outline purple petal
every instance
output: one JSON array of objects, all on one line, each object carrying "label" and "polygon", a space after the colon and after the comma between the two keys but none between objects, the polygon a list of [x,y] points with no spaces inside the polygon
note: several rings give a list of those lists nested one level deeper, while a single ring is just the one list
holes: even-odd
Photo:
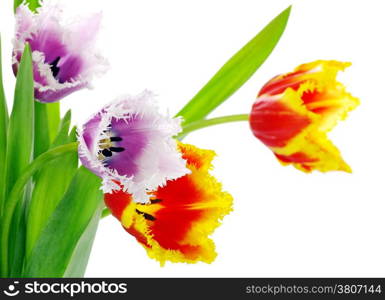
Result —
[{"label": "purple petal", "polygon": [[110,158],[106,158],[105,163],[108,167],[116,170],[120,175],[133,176],[138,172],[138,168],[137,161],[145,148],[149,141],[144,128],[148,128],[148,122],[135,115],[127,120],[113,118],[111,124],[111,132],[114,138],[118,138],[123,140],[113,142],[113,147],[124,151],[120,152],[116,152],[112,151],[112,155]]},{"label": "purple petal", "polygon": [[101,114],[99,113],[87,122],[84,126],[84,130],[83,137],[89,151],[92,151],[96,143],[98,142],[97,138],[99,135],[99,127],[101,120]]},{"label": "purple petal", "polygon": [[181,131],[180,119],[174,119],[160,114],[150,92],[146,91],[136,96],[128,96],[117,100],[103,108],[97,115],[92,117],[79,131],[79,155],[84,165],[103,179],[103,191],[108,192],[120,188],[116,181],[139,202],[145,203],[149,197],[147,191],[155,189],[166,182],[180,177],[190,172],[186,167],[186,163],[178,149],[174,136]]},{"label": "purple petal", "polygon": [[79,56],[71,55],[66,55],[68,56],[61,57],[61,58],[58,63],[58,68],[60,69],[58,73],[57,78],[60,83],[69,82],[78,77],[81,73],[84,62],[83,61]]},{"label": "purple petal", "polygon": [[89,169],[97,175],[102,177],[103,173],[99,168],[94,166],[94,163],[92,158],[92,154],[96,145],[97,145],[99,136],[100,136],[99,127],[101,120],[101,114],[99,113],[89,120],[83,127],[83,132],[79,138],[84,141],[84,145],[79,145],[87,148],[81,150],[87,153],[80,153],[79,158],[84,166]]},{"label": "purple petal", "polygon": [[31,47],[33,57],[39,58],[34,61],[35,98],[42,102],[52,102],[57,101],[73,92],[88,86],[94,75],[103,73],[106,69],[106,61],[95,53],[94,44],[100,25],[101,14],[97,14],[80,20],[64,26],[61,22],[62,16],[62,10],[59,4],[49,1],[44,1],[42,6],[36,14],[31,13],[26,5],[22,4],[17,10],[16,16],[17,20],[16,31],[16,37],[14,41],[13,66],[14,73],[17,73],[18,67],[24,48],[25,43],[29,43]]},{"label": "purple petal", "polygon": [[62,41],[61,34],[57,32],[52,31],[48,29],[44,29],[35,34],[30,38],[25,41],[30,44],[32,52],[34,51],[38,51],[43,53],[45,57],[45,63],[51,64],[53,61],[59,57],[63,57],[68,55],[68,51],[66,47]]},{"label": "purple petal", "polygon": [[35,99],[40,101],[49,103],[50,102],[54,102],[58,101],[74,92],[82,89],[88,85],[85,83],[80,83],[79,85],[66,87],[61,88],[56,90],[52,89],[45,90],[41,91],[39,88],[35,88],[35,93],[34,91]]},{"label": "purple petal", "polygon": [[15,34],[17,39],[21,39],[23,35],[24,35],[30,31],[34,23],[33,14],[30,10],[26,5],[19,5],[16,11],[16,32]]},{"label": "purple petal", "polygon": [[98,13],[83,19],[69,27],[68,29],[71,33],[71,35],[68,35],[68,40],[66,41],[71,49],[75,52],[86,50],[92,48],[100,28],[102,16],[102,13]]}]

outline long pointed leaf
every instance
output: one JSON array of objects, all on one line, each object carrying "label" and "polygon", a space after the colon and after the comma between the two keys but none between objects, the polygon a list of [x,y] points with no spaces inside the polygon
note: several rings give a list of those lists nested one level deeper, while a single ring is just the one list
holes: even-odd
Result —
[{"label": "long pointed leaf", "polygon": [[102,193],[99,188],[101,183],[100,179],[82,166],[77,172],[68,189],[64,197],[58,205],[38,239],[29,259],[27,261],[24,276],[29,277],[61,277],[65,274],[67,267],[80,240],[94,216],[102,201]]},{"label": "long pointed leaf", "polygon": [[[32,61],[30,48],[27,44],[23,54],[17,76],[12,112],[9,121],[7,137],[6,164],[6,172],[5,199],[4,197],[5,208],[7,207],[8,194],[23,171],[28,166],[32,159],[34,143],[33,144],[34,134],[34,86],[32,68]],[[7,266],[15,260],[22,262],[24,254],[23,241],[12,236],[7,240],[3,240],[8,242],[0,247],[6,247],[11,254],[6,257],[2,257],[2,270],[7,273],[2,275],[14,274],[15,270],[9,270]],[[21,233],[25,231],[24,209],[25,205],[20,203],[12,215],[14,218],[11,224],[10,232]],[[30,195],[25,194],[26,198]],[[4,215],[8,212],[5,210]],[[15,269],[19,269],[17,265]]]},{"label": "long pointed leaf", "polygon": [[280,14],[274,19],[259,33],[227,62],[214,76],[190,101],[177,115],[183,117],[185,124],[204,118],[212,111],[227,99],[245,83],[265,61],[276,45],[285,29],[290,13],[291,6]]},{"label": "long pointed leaf", "polygon": [[69,112],[68,110],[60,123],[60,128],[52,144],[52,147],[58,146],[63,144],[67,143],[68,137],[68,133],[70,128],[71,122],[71,116],[72,114],[70,109]]},{"label": "long pointed leaf", "polygon": [[5,162],[6,154],[7,137],[8,119],[9,119],[7,105],[3,85],[2,71],[2,67],[1,60],[2,62],[1,49],[1,39],[0,42],[0,218],[3,211],[3,206],[5,187],[5,170],[6,166]]},{"label": "long pointed leaf", "polygon": [[27,44],[25,48],[21,61],[17,76],[13,107],[9,122],[8,135],[6,162],[6,180],[8,191],[12,188],[18,177],[22,172],[24,168],[28,165],[32,158],[33,150],[34,128],[34,86],[32,70],[32,62],[30,48]]}]

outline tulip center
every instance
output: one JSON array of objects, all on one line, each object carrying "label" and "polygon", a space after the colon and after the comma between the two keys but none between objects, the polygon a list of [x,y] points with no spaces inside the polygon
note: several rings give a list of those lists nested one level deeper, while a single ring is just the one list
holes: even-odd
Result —
[{"label": "tulip center", "polygon": [[57,78],[60,71],[60,67],[58,67],[58,64],[61,58],[59,55],[55,60],[50,63],[50,67],[52,74],[54,78],[59,80],[60,83],[64,83],[62,82],[61,81],[61,80]]},{"label": "tulip center", "polygon": [[126,149],[125,148],[117,146],[116,143],[121,141],[124,140],[120,137],[108,137],[110,138],[105,138],[100,140],[99,143],[99,147],[98,156],[99,160],[103,160],[107,158],[112,157],[114,153],[118,153],[122,152]]},{"label": "tulip center", "polygon": [[[146,220],[151,221],[155,221],[156,219],[152,213],[153,213],[152,207],[151,205],[157,204],[163,201],[160,199],[152,199],[151,198],[150,203],[145,204],[139,203],[137,204],[142,208],[134,210],[136,213],[143,216]],[[155,210],[156,212],[156,207]]]}]

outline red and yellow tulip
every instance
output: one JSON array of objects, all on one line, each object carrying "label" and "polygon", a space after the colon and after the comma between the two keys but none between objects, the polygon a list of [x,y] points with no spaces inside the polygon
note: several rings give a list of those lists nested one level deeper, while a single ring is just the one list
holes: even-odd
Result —
[{"label": "red and yellow tulip", "polygon": [[216,258],[215,245],[209,237],[219,225],[224,216],[231,211],[232,201],[231,195],[223,191],[221,184],[208,172],[212,167],[211,163],[215,153],[209,150],[203,150],[193,146],[179,143],[179,148],[191,173],[175,180],[171,180],[164,186],[151,193],[151,201],[145,204],[135,202],[131,195],[121,190],[105,194],[105,203],[115,217],[119,219],[126,231],[134,236],[146,249],[150,257],[156,259],[163,265],[165,261],[193,263],[200,261],[210,263]]},{"label": "red and yellow tulip", "polygon": [[327,137],[327,133],[335,126],[338,121],[346,118],[348,112],[352,110],[359,104],[359,100],[348,93],[342,83],[336,81],[337,73],[351,64],[335,61],[319,61],[301,65],[292,72],[287,74],[277,76],[270,80],[261,90],[250,114],[250,124],[253,134],[272,150],[280,162],[284,164],[291,164],[302,171],[309,172],[316,170],[323,172],[337,170],[351,172],[349,165],[343,159],[339,151]]}]

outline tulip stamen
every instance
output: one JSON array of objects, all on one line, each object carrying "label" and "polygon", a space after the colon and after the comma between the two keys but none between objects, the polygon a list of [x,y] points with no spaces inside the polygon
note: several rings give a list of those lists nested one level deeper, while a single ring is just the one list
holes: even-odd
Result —
[{"label": "tulip stamen", "polygon": [[143,216],[146,220],[155,221],[156,219],[153,215],[143,212],[137,209],[136,208],[136,213],[137,213]]},{"label": "tulip stamen", "polygon": [[109,150],[113,152],[118,152],[116,153],[122,152],[126,149],[122,147],[110,147]]},{"label": "tulip stamen", "polygon": [[109,139],[113,142],[116,142],[124,140],[120,137],[112,137]]},{"label": "tulip stamen", "polygon": [[150,200],[150,202],[151,204],[155,204],[160,202],[163,200],[159,199],[154,199]]},{"label": "tulip stamen", "polygon": [[110,149],[108,148],[113,147],[113,145],[110,139],[108,138],[104,139],[103,139],[99,141],[99,145],[100,149]]},{"label": "tulip stamen", "polygon": [[101,154],[105,157],[111,157],[112,156],[112,152],[111,151],[107,149],[103,149],[101,152]]},{"label": "tulip stamen", "polygon": [[98,145],[100,149],[98,153],[98,158],[99,160],[103,160],[108,157],[112,157],[113,153],[113,152],[118,153],[125,151],[125,147],[115,147],[114,142],[118,142],[124,140],[120,137],[110,137],[108,138],[104,138],[100,140]]}]

